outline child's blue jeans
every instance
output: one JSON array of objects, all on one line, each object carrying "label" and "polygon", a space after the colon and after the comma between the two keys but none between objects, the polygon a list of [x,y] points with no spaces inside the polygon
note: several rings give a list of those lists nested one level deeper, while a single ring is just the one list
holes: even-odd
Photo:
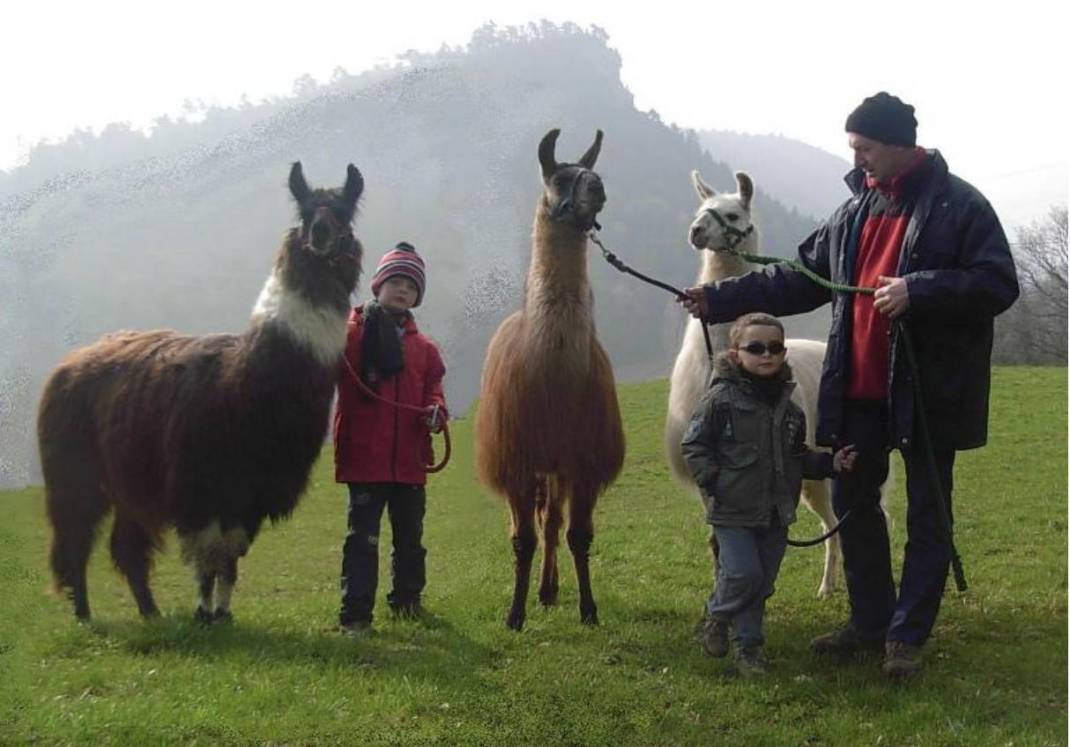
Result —
[{"label": "child's blue jeans", "polygon": [[787,528],[775,521],[773,526],[766,528],[750,527],[714,526],[714,532],[719,546],[715,588],[707,603],[708,614],[714,619],[731,623],[733,632],[732,639],[739,647],[761,646],[764,642],[763,621],[766,599],[774,592],[774,584],[787,546]]}]

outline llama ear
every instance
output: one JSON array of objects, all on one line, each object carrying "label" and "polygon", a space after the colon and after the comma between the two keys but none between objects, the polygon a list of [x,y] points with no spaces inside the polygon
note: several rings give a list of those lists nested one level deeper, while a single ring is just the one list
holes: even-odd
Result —
[{"label": "llama ear", "polygon": [[588,169],[593,169],[596,160],[599,154],[603,137],[603,131],[599,129],[596,132],[595,140],[592,145],[579,161],[580,165]]},{"label": "llama ear", "polygon": [[697,193],[701,200],[705,200],[708,199],[716,194],[715,190],[703,181],[702,178],[697,170],[693,170],[691,173],[691,177],[692,183]]},{"label": "llama ear", "polygon": [[289,187],[292,195],[299,204],[303,204],[310,193],[310,190],[303,175],[301,163],[299,161],[293,163],[289,178]]},{"label": "llama ear", "polygon": [[556,128],[549,131],[543,138],[539,145],[538,154],[540,164],[543,178],[547,179],[557,170],[557,164],[555,158],[555,151],[556,141],[560,133],[560,129]]},{"label": "llama ear", "polygon": [[749,210],[750,204],[754,194],[754,186],[751,178],[747,173],[740,171],[735,173],[735,177],[738,185],[742,203],[744,208]]},{"label": "llama ear", "polygon": [[351,209],[355,207],[357,201],[363,192],[364,186],[364,179],[359,169],[352,164],[347,165],[347,179],[344,187],[343,194],[344,199]]}]

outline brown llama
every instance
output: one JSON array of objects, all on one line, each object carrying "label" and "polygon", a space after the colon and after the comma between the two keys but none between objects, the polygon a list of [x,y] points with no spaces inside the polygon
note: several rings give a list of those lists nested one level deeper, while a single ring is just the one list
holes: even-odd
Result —
[{"label": "brown llama", "polygon": [[266,517],[274,522],[290,515],[304,489],[312,465],[323,446],[339,360],[345,344],[349,298],[359,278],[362,249],[351,228],[364,178],[351,163],[343,189],[309,189],[298,161],[291,169],[288,186],[298,206],[301,225],[288,231],[244,333],[186,337],[169,330],[115,333],[70,354],[48,378],[39,408],[38,433],[48,515],[53,531],[50,561],[57,589],[69,592],[77,619],[90,618],[85,571],[98,526],[109,509],[115,509],[110,544],[114,565],[126,577],[142,617],[159,615],[148,581],[153,554],[160,549],[165,528],[176,528],[185,562],[193,563],[200,596],[195,618],[204,622],[231,619],[230,597],[237,578],[238,558],[245,555]]},{"label": "brown llama", "polygon": [[504,320],[489,344],[482,376],[481,393],[476,419],[476,469],[481,482],[508,500],[511,516],[511,537],[515,558],[515,588],[505,625],[517,631],[523,627],[532,561],[537,546],[536,521],[541,531],[544,550],[538,599],[546,606],[556,603],[558,580],[556,553],[566,503],[569,511],[566,537],[573,556],[580,596],[579,607],[582,623],[598,624],[597,609],[591,589],[588,555],[593,536],[593,512],[598,496],[616,477],[623,463],[624,440],[611,365],[595,334],[592,294],[587,275],[587,235],[606,200],[601,178],[592,170],[600,149],[603,134],[599,129],[594,142],[577,164],[557,163],[554,154],[558,128],[543,137],[538,150],[543,186],[535,215],[532,253],[522,309]]}]

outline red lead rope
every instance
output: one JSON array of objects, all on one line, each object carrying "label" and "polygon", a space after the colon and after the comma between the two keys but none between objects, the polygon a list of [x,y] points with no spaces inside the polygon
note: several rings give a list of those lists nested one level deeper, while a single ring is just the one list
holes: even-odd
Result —
[{"label": "red lead rope", "polygon": [[[343,353],[342,360],[357,386],[365,395],[391,406],[421,414],[426,414],[427,408],[415,406],[387,399],[377,394],[366,385]],[[451,454],[451,441],[448,427],[448,423],[443,422],[441,432],[444,438],[444,454],[440,464],[425,465],[426,473],[435,473],[440,471],[448,464]]]}]

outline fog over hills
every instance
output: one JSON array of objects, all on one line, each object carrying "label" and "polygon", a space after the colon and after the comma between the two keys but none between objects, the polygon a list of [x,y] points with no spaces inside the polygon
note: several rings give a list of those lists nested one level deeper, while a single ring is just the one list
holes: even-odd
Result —
[{"label": "fog over hills", "polygon": [[[803,214],[819,219],[825,218],[850,195],[843,178],[853,165],[848,160],[804,143],[777,135],[761,135],[711,130],[698,132],[700,142],[714,159],[724,161],[734,170],[745,170],[772,195],[785,204],[793,207]],[[843,147],[846,152],[846,134]]]},{"label": "fog over hills", "polygon": [[[666,126],[655,112],[639,112],[620,78],[621,59],[601,30],[545,23],[518,29],[480,28],[465,47],[407,56],[397,65],[354,75],[339,70],[329,84],[299,79],[292,97],[206,112],[199,120],[160,120],[150,136],[116,123],[97,135],[78,131],[62,143],[37,146],[24,167],[0,175],[0,444],[0,487],[38,481],[33,423],[43,379],[66,352],[116,329],[172,328],[185,333],[234,332],[243,329],[285,231],[296,218],[285,184],[291,162],[299,159],[312,186],[339,186],[351,161],[362,170],[367,185],[355,229],[366,247],[365,270],[355,302],[367,300],[370,275],[382,253],[402,239],[415,245],[428,263],[428,290],[417,323],[441,344],[448,367],[447,394],[455,413],[463,414],[475,398],[485,344],[501,319],[520,305],[535,203],[540,193],[536,148],[545,131],[559,126],[558,160],[577,160],[600,127],[606,136],[598,166],[609,198],[601,217],[603,240],[628,263],[679,287],[693,283],[699,258],[686,244],[686,231],[698,202],[688,177],[695,168],[716,188],[734,189],[733,169],[750,170],[758,185],[755,208],[766,253],[786,256],[813,227],[817,203],[843,184],[808,165],[809,147],[784,141],[775,157],[761,159],[762,145]],[[668,295],[620,275],[592,250],[590,265],[600,335],[622,380],[667,374],[678,346],[685,316]],[[795,335],[824,337],[824,316],[790,321]]]}]

